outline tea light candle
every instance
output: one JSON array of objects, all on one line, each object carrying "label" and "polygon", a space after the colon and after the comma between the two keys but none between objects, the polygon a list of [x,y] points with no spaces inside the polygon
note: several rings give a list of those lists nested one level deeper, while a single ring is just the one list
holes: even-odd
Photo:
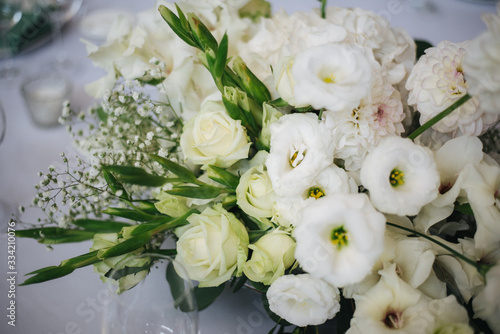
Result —
[{"label": "tea light candle", "polygon": [[58,120],[61,115],[64,101],[69,100],[72,89],[71,82],[64,76],[56,72],[49,72],[51,73],[40,74],[35,77],[31,77],[26,80],[21,88],[28,108],[35,123],[42,126],[52,126],[58,124]]}]

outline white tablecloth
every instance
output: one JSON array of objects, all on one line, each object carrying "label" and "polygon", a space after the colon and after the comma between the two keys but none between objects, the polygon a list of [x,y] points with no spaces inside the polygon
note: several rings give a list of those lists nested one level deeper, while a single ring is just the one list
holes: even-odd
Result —
[{"label": "white tablecloth", "polygon": [[[77,65],[69,72],[74,81],[72,105],[87,108],[94,101],[84,93],[84,85],[100,77],[103,73],[93,67],[86,57],[85,47],[79,40],[82,34],[79,25],[84,14],[103,7],[118,8],[132,12],[155,5],[153,1],[114,0],[116,1],[85,0],[81,12],[65,27],[63,45],[50,43],[38,49],[15,58],[15,65],[22,69],[22,77],[10,82],[0,82],[0,100],[6,110],[8,127],[4,142],[0,146],[0,197],[11,205],[12,211],[19,205],[29,205],[35,193],[34,186],[39,180],[37,171],[46,171],[48,166],[60,162],[59,153],[70,150],[71,139],[63,127],[46,129],[36,127],[31,120],[20,92],[20,82],[24,76],[42,68],[54,55],[56,48],[65,47],[72,63]],[[7,309],[9,286],[7,282],[7,249],[5,237],[1,237],[0,245],[0,333],[35,333],[39,334],[82,333],[99,334],[102,305],[99,300],[100,292],[104,287],[90,266],[76,271],[71,276],[33,286],[16,287],[16,327],[7,326]],[[373,1],[332,0],[329,4],[341,6],[355,6],[372,10],[388,19],[392,25],[405,28],[413,37],[427,40],[434,44],[442,40],[458,42],[473,38],[486,29],[480,18],[481,12],[496,12],[494,5],[477,5],[456,0],[427,0],[427,11],[412,7],[411,3],[423,4],[424,0],[393,0]],[[251,293],[233,295],[228,291],[210,308],[200,313],[201,334],[267,333],[274,324],[266,317],[256,295]],[[62,260],[88,251],[89,243],[55,246],[53,252],[48,252],[45,247],[30,239],[16,239],[16,258],[17,284],[21,283],[25,274],[41,267],[58,264]],[[317,0],[273,0],[273,10],[283,7],[286,11],[307,10],[320,5]],[[29,210],[24,216],[25,220],[35,219],[41,214],[35,210]],[[2,232],[6,231],[5,222],[6,218],[2,216]]]}]

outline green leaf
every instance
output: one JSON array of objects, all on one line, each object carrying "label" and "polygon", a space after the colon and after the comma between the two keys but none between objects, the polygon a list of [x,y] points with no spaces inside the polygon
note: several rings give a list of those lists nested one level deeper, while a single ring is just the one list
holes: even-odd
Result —
[{"label": "green leaf", "polygon": [[106,123],[108,118],[108,115],[104,110],[102,106],[98,106],[100,107],[94,109],[98,117],[98,119],[104,123]]},{"label": "green leaf", "polygon": [[44,268],[36,272],[32,272],[37,275],[31,277],[27,279],[19,285],[22,286],[45,282],[54,279],[62,277],[70,274],[76,269],[68,266],[53,266],[51,267]]},{"label": "green leaf", "polygon": [[213,303],[218,296],[221,295],[224,290],[224,283],[216,287],[206,287],[202,288],[198,287],[198,286],[194,288],[194,292],[199,312],[200,311],[206,308]]},{"label": "green leaf", "polygon": [[194,39],[201,48],[201,50],[206,52],[210,49],[216,52],[218,48],[218,44],[217,41],[210,31],[198,17],[193,13],[187,13],[187,20],[191,29],[191,33]]},{"label": "green leaf", "polygon": [[167,179],[163,177],[147,173],[144,169],[138,167],[128,166],[122,166],[113,165],[109,166],[103,166],[103,168],[112,173],[117,177],[119,181],[123,183],[132,184],[151,187],[159,187],[167,183]]},{"label": "green leaf", "polygon": [[213,66],[212,72],[214,75],[215,79],[220,79],[224,73],[226,65],[227,60],[228,48],[228,38],[226,33],[225,33],[219,45],[218,49],[216,53],[215,62]]},{"label": "green leaf", "polygon": [[455,206],[455,210],[463,214],[468,215],[473,215],[474,213],[469,203],[460,204],[456,203]]},{"label": "green leaf", "polygon": [[248,278],[244,275],[243,275],[237,279],[235,279],[232,283],[236,282],[235,283],[233,287],[232,292],[235,293],[241,289],[245,284],[248,280]]},{"label": "green leaf", "polygon": [[233,61],[233,68],[241,80],[241,88],[250,96],[256,101],[258,105],[262,106],[263,103],[271,100],[271,95],[268,89],[253,73],[247,66],[245,62],[239,57],[236,57]]},{"label": "green leaf", "polygon": [[121,183],[115,178],[111,172],[110,173],[106,168],[102,169],[103,176],[105,180],[112,192],[116,194],[117,192],[121,191],[122,193],[120,196],[121,199],[129,200],[130,198],[127,192]]},{"label": "green leaf", "polygon": [[234,189],[236,189],[239,183],[239,177],[233,174],[222,168],[213,165],[209,165],[208,172],[210,176],[211,179],[228,187]]},{"label": "green leaf", "polygon": [[[163,18],[174,32],[180,38],[189,45],[195,47],[199,47],[188,31],[183,27],[183,23],[181,21],[173,12],[163,5],[160,5],[158,9],[160,13]],[[178,12],[182,12],[177,6]]]},{"label": "green leaf", "polygon": [[176,2],[175,4],[178,15],[178,17],[181,23],[182,28],[186,31],[189,31],[190,29],[189,22],[188,22],[186,17],[183,12],[177,4]]},{"label": "green leaf", "polygon": [[416,59],[418,60],[421,56],[425,54],[425,50],[433,46],[432,44],[427,41],[423,40],[417,40],[416,38],[415,42],[416,46]]},{"label": "green leaf", "polygon": [[289,106],[288,102],[287,102],[281,98],[276,98],[278,99],[273,100],[267,103],[270,105],[274,107],[285,107]]},{"label": "green leaf", "polygon": [[100,233],[116,233],[120,232],[122,228],[128,226],[132,225],[128,223],[105,220],[83,219],[79,219],[72,222],[73,224],[82,228],[86,230],[86,231],[90,231]]},{"label": "green leaf", "polygon": [[146,232],[152,231],[163,224],[174,220],[175,219],[171,217],[168,217],[154,221],[149,222],[138,225],[130,232],[130,236],[136,236]]},{"label": "green leaf", "polygon": [[161,216],[155,215],[153,215],[133,209],[121,208],[116,208],[110,207],[103,210],[103,213],[105,213],[112,216],[116,216],[132,220],[132,221],[145,222],[151,221],[154,220],[161,218]]},{"label": "green leaf", "polygon": [[162,83],[167,78],[163,77],[160,77],[162,78],[154,78],[149,80],[137,79],[139,82],[145,85],[157,86],[158,85]]},{"label": "green leaf", "polygon": [[238,13],[241,18],[250,18],[252,21],[257,22],[259,18],[264,17],[268,18],[271,17],[271,5],[268,1],[262,0],[250,0],[247,4],[238,10]]},{"label": "green leaf", "polygon": [[206,185],[204,186],[183,186],[175,187],[174,189],[166,191],[168,194],[185,197],[191,198],[204,199],[210,199],[215,198],[225,191],[224,189]]},{"label": "green leaf", "polygon": [[163,167],[167,170],[176,175],[181,181],[188,183],[192,183],[197,184],[198,180],[192,171],[184,167],[165,158],[155,155],[151,155],[151,158],[159,163]]},{"label": "green leaf", "polygon": [[65,260],[61,262],[61,266],[71,266],[75,268],[78,268],[92,264],[100,261],[97,256],[98,254],[98,250],[83,254],[82,254],[78,256]]},{"label": "green leaf", "polygon": [[119,280],[119,279],[132,274],[136,274],[142,271],[149,270],[151,266],[152,262],[150,262],[141,267],[130,267],[126,266],[123,268],[118,270],[112,269],[109,270],[104,276],[108,278],[110,278],[114,280]]},{"label": "green leaf", "polygon": [[171,294],[174,300],[174,306],[184,312],[191,312],[195,310],[194,306],[190,302],[186,297],[189,298],[189,294],[186,293],[186,288],[184,279],[179,276],[176,271],[174,267],[173,262],[170,262],[167,267],[166,274],[166,278],[169,284]]},{"label": "green leaf", "polygon": [[98,258],[102,260],[108,258],[118,256],[132,252],[144,246],[149,243],[154,233],[149,232],[145,232],[136,236],[135,236],[107,249],[101,249],[98,254]]},{"label": "green leaf", "polygon": [[95,232],[81,230],[58,228],[60,227],[44,227],[40,228],[21,230],[16,230],[16,237],[23,237],[35,239],[39,242],[43,244],[53,244],[70,243],[83,241],[92,239],[95,233]]}]

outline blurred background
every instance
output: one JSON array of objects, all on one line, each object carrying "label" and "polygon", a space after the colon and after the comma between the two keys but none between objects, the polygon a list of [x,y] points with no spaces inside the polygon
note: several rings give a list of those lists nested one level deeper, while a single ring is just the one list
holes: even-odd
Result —
[{"label": "blurred background", "polygon": [[[54,117],[49,111],[51,106],[39,100],[40,94],[67,97],[75,109],[85,109],[96,102],[83,91],[85,85],[101,77],[105,73],[94,67],[87,58],[83,37],[97,44],[102,43],[113,19],[119,12],[131,16],[139,11],[153,7],[156,1],[110,0],[46,0],[32,1],[0,0],[0,15],[10,15],[9,23],[0,25],[2,37],[21,21],[32,28],[25,31],[26,39],[14,41],[5,52],[5,38],[0,43],[0,103],[5,113],[6,131],[0,146],[0,268],[0,333],[77,334],[82,333],[99,334],[103,303],[103,285],[91,267],[78,270],[70,276],[38,285],[16,288],[16,327],[7,326],[7,313],[9,284],[8,280],[6,224],[10,215],[21,205],[28,207],[22,218],[26,221],[36,221],[41,212],[28,208],[35,193],[34,185],[39,182],[38,171],[46,172],[49,165],[59,165],[61,152],[72,151],[71,138],[63,126],[48,126]],[[392,25],[406,29],[412,37],[426,40],[434,45],[443,40],[459,42],[474,38],[486,29],[480,15],[485,12],[496,12],[496,1],[424,0],[330,0],[329,5],[359,7],[370,10],[388,19]],[[199,313],[201,334],[267,333],[274,325],[265,315],[258,297],[250,291],[233,295],[228,290],[213,306]],[[17,284],[22,282],[26,273],[45,266],[56,265],[62,260],[88,251],[90,243],[54,246],[52,250],[29,239],[16,239],[16,257]],[[318,0],[272,0],[273,11],[283,9],[290,13],[299,10],[308,11],[321,5]],[[67,81],[55,76],[49,81],[39,82],[39,75],[47,77],[57,69],[62,72]],[[48,112],[34,120],[30,114],[30,107],[45,108]],[[49,6],[55,3],[61,5],[58,11]],[[46,12],[35,10],[37,2]]]}]

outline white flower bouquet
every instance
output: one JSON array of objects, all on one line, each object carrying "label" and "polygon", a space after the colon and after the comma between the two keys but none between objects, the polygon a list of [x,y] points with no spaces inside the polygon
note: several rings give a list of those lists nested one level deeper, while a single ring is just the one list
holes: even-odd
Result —
[{"label": "white flower bouquet", "polygon": [[270,16],[270,6],[265,0],[215,1],[181,0],[175,5],[163,1],[149,11],[137,15],[137,23],[119,18],[101,47],[88,43],[89,58],[108,74],[87,87],[89,93],[102,101],[87,112],[75,112],[66,104],[61,120],[74,135],[83,158],[62,155],[66,170],[49,169],[40,182],[34,204],[47,212],[47,220],[18,234],[48,244],[93,240],[91,252],[33,272],[24,284],[38,283],[64,276],[84,266],[93,265],[104,281],[115,280],[120,294],[143,280],[156,261],[154,256],[144,258],[118,277],[108,275],[124,259],[140,253],[173,255],[187,270],[182,274],[207,291],[201,305],[209,305],[228,283],[236,291],[246,285],[262,294],[265,307],[276,324],[268,333],[314,333],[333,320],[339,333],[449,333],[500,332],[500,179],[498,122],[500,118],[500,16],[484,15],[488,30],[474,40],[462,43],[443,42],[434,47],[414,42],[405,31],[391,27],[385,19],[365,10],[322,6],[320,10],[289,15],[282,11]]}]

